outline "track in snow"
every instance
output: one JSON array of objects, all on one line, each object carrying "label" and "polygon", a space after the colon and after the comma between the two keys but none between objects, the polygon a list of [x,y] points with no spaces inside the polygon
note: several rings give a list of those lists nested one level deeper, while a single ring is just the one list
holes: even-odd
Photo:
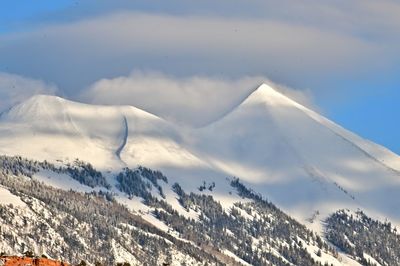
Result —
[{"label": "track in snow", "polygon": [[121,161],[121,156],[120,158],[121,153],[125,146],[127,142],[128,134],[128,125],[126,117],[124,115],[123,120],[123,131],[122,142],[120,146],[117,149],[115,153],[119,160],[120,159]]}]

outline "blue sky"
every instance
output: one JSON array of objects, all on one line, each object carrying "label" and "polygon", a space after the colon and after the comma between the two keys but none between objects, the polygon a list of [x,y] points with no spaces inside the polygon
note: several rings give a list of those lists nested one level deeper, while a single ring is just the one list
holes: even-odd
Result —
[{"label": "blue sky", "polygon": [[6,0],[1,2],[0,17],[0,32],[4,33],[11,32],[14,30],[23,30],[30,26],[31,23],[40,17],[55,11],[62,10],[73,5],[74,1],[62,0],[55,1],[47,0],[37,1],[15,0]]},{"label": "blue sky", "polygon": [[[180,84],[199,76],[205,85],[211,81],[227,91],[216,95],[233,96],[226,100],[234,102],[244,94],[243,89],[234,89],[249,83],[242,81],[248,77],[255,82],[263,78],[282,84],[308,97],[308,103],[336,122],[362,136],[384,145],[400,154],[400,126],[398,122],[400,93],[400,17],[400,5],[395,1],[337,1],[331,3],[309,0],[300,4],[285,0],[277,2],[269,1],[220,1],[132,1],[117,0],[113,1],[76,1],[52,0],[30,1],[4,0],[0,4],[0,72],[4,73],[0,86],[3,107],[32,93],[53,92],[75,100],[93,100],[86,91],[106,83],[118,93],[117,83],[126,78],[135,83],[153,77],[153,73],[167,78],[160,78],[165,89],[171,84]],[[17,97],[9,89],[10,80],[19,80],[26,87],[18,89],[22,97]],[[147,106],[136,99],[132,103]],[[35,85],[28,86],[29,81]],[[174,102],[178,99],[169,98]]]}]

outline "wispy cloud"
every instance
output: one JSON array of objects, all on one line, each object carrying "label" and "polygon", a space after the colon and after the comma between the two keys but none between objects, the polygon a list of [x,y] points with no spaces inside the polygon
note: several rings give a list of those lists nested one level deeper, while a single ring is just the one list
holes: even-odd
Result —
[{"label": "wispy cloud", "polygon": [[22,101],[34,95],[39,94],[55,94],[58,89],[54,85],[46,83],[42,81],[24,77],[18,75],[0,72],[0,112],[12,105]]},{"label": "wispy cloud", "polygon": [[[192,75],[218,75],[230,77],[249,75],[266,75],[279,81],[292,80],[310,80],[316,76],[327,77],[346,75],[350,72],[361,72],[374,66],[366,64],[372,59],[378,64],[384,61],[385,55],[380,44],[357,35],[335,29],[324,28],[312,23],[297,23],[287,19],[263,18],[222,17],[203,15],[174,15],[128,12],[118,13],[86,19],[75,22],[44,26],[34,31],[7,35],[1,38],[0,54],[3,68],[9,67],[13,70],[55,81],[63,87],[75,92],[79,88],[86,86],[98,79],[128,73],[133,69],[154,69],[179,76]],[[25,65],[20,62],[30,62]]]},{"label": "wispy cloud", "polygon": [[191,77],[181,78],[166,75],[161,73],[151,72],[143,72],[135,71],[131,75],[119,77],[111,79],[104,79],[97,82],[84,92],[82,96],[83,100],[91,103],[115,105],[123,104],[136,106],[170,120],[188,125],[197,126],[203,125],[211,121],[230,110],[235,106],[239,104],[262,83],[268,83],[295,100],[309,106],[313,105],[311,93],[298,90],[294,90],[284,86],[275,84],[265,77],[259,76],[250,76],[237,79],[230,79],[195,76]]}]

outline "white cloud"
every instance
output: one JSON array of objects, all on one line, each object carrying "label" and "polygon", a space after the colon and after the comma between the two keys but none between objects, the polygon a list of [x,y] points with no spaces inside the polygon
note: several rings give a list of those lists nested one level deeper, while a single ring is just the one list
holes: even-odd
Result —
[{"label": "white cloud", "polygon": [[274,84],[265,77],[259,76],[251,76],[233,80],[217,78],[204,77],[196,76],[184,78],[178,78],[155,72],[143,72],[135,71],[131,75],[119,77],[112,79],[104,79],[97,82],[86,91],[82,96],[83,100],[91,103],[102,104],[117,105],[122,104],[135,106],[170,120],[184,124],[198,126],[203,125],[215,119],[240,103],[263,82],[269,83],[282,92],[292,98],[308,106],[312,105],[312,98],[309,91],[294,90],[284,86]]},{"label": "white cloud", "polygon": [[[379,63],[377,58],[383,58],[381,46],[372,41],[347,32],[329,28],[322,28],[315,23],[297,23],[288,19],[262,18],[223,17],[203,15],[174,15],[128,12],[123,12],[62,24],[45,26],[34,31],[7,35],[1,38],[0,55],[3,65],[15,65],[16,60],[20,62],[15,68],[25,73],[54,80],[63,87],[76,91],[76,87],[83,87],[103,77],[127,73],[132,69],[154,69],[174,75],[219,75],[229,77],[243,76],[249,73],[253,75],[267,75],[276,80],[310,80],[320,77],[336,77],[350,73],[356,73],[375,66]],[[374,59],[375,65],[366,64]],[[31,62],[24,66],[23,61]]]},{"label": "white cloud", "polygon": [[36,94],[53,94],[57,92],[57,88],[53,85],[46,83],[42,81],[24,77],[17,75],[8,73],[0,72],[0,111],[1,111]]}]

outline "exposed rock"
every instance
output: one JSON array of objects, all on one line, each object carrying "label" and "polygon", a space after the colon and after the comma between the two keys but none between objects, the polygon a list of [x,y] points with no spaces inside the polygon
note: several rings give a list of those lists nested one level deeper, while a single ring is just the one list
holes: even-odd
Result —
[{"label": "exposed rock", "polygon": [[0,266],[52,266],[69,266],[69,264],[65,262],[57,261],[52,260],[44,258],[25,257],[11,256],[4,256],[0,257]]}]

